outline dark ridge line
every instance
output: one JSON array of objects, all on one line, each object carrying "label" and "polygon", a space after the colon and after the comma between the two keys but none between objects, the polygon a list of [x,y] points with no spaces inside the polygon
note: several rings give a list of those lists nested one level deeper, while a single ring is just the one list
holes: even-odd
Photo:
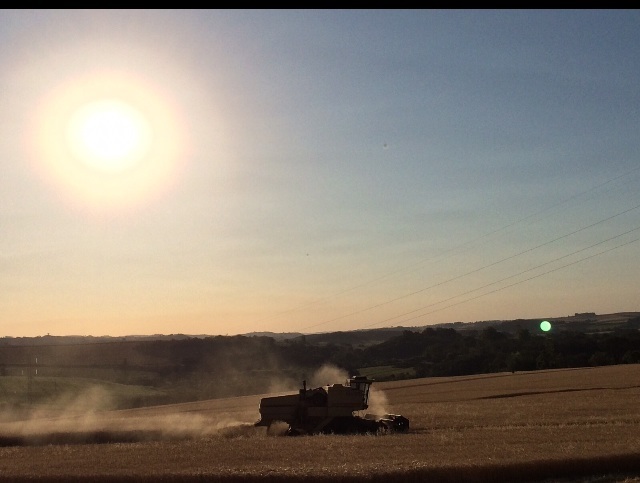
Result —
[{"label": "dark ridge line", "polygon": [[583,392],[603,390],[622,390],[639,388],[640,386],[634,385],[636,386],[612,387],[602,387],[580,388],[561,389],[545,391],[534,391],[502,394],[480,397],[472,399],[473,400],[499,399],[534,395],[575,392]]},{"label": "dark ridge line", "polygon": [[603,390],[608,388],[598,387],[597,388],[575,389],[565,389],[545,391],[534,391],[514,393],[501,394],[474,398],[474,400],[500,399],[507,398],[511,398],[534,395],[549,394],[559,393],[578,392],[582,391]]},{"label": "dark ridge line", "polygon": [[513,428],[530,429],[549,428],[591,426],[605,426],[622,424],[629,425],[636,425],[640,424],[640,420],[636,419],[617,419],[619,420],[591,421],[545,422],[509,424],[503,425],[474,425],[470,424],[462,425],[448,426],[414,427],[408,432],[411,434],[424,434],[436,431],[453,431],[482,430],[502,430],[506,428],[512,429]]},{"label": "dark ridge line", "polygon": [[[554,369],[510,372],[493,373],[483,373],[460,376],[442,376],[426,377],[421,379],[437,379],[446,378],[450,379],[455,378],[455,380],[438,381],[430,382],[426,382],[418,384],[406,384],[406,385],[384,388],[385,393],[401,389],[416,387],[441,385],[442,384],[454,384],[460,382],[464,382],[472,380],[481,380],[515,376],[530,376],[551,371],[558,372],[584,370],[591,370],[604,367],[614,367],[612,366],[598,366],[596,367],[590,366],[588,367],[573,367]],[[383,382],[394,382],[392,381],[380,381]]]}]

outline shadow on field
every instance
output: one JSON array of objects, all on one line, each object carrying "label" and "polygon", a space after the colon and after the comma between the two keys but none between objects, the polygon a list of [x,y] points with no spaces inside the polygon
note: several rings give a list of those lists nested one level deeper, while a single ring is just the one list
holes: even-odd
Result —
[{"label": "shadow on field", "polygon": [[109,475],[63,476],[11,477],[10,481],[14,483],[33,482],[75,482],[79,481],[144,483],[151,482],[197,482],[210,481],[236,483],[247,482],[288,482],[313,483],[340,482],[347,483],[364,481],[377,483],[416,482],[450,483],[463,482],[467,483],[512,482],[569,483],[632,483],[640,481],[640,453],[635,453],[589,458],[572,458],[513,463],[514,464],[485,464],[437,467],[433,466],[416,467],[409,469],[374,473],[365,476],[361,473],[355,475],[330,473],[292,474],[274,472],[254,474],[248,473],[232,473],[220,474],[194,473],[139,475]]},{"label": "shadow on field", "polygon": [[614,391],[634,389],[640,388],[640,386],[634,385],[633,386],[615,387],[616,388],[608,387],[596,387],[573,389],[564,389],[544,391],[534,391],[518,392],[499,394],[474,398],[476,400],[510,398],[534,395],[552,394],[563,393],[579,392],[600,391]]}]

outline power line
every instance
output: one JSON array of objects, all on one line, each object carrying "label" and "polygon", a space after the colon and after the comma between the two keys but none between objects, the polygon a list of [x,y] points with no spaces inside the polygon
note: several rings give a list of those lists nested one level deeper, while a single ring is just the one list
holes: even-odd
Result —
[{"label": "power line", "polygon": [[321,322],[300,329],[305,330],[323,325],[355,315],[410,297],[434,288],[451,282],[457,280],[515,258],[555,242],[586,230],[603,223],[634,210],[640,208],[639,204],[598,221],[589,225],[573,231],[546,242],[496,261],[452,278],[436,283],[421,289],[384,302],[379,303],[345,315]]},{"label": "power line", "polygon": [[[524,274],[538,269],[574,255],[581,252],[588,250],[633,232],[640,230],[640,226],[617,235],[549,261],[518,273],[464,292],[456,295],[418,308],[413,310],[363,327],[368,328],[420,311],[433,306],[438,305],[463,296],[520,276]],[[404,322],[461,304],[481,297],[539,277],[585,260],[632,243],[639,240],[639,238],[592,255],[571,263],[515,283],[475,297],[428,312],[421,314],[403,321]]]},{"label": "power line", "polygon": [[[597,253],[562,266],[517,282],[471,298],[466,300],[419,315],[419,317],[433,313],[477,299],[503,290],[540,277],[557,271],[603,254],[628,245],[640,241],[640,237],[635,239]],[[406,322],[406,320],[401,322]]]},{"label": "power line", "polygon": [[[431,256],[409,265],[381,276],[343,290],[331,295],[317,299],[311,302],[276,313],[258,320],[257,324],[308,308],[343,296],[358,289],[368,286],[406,272],[430,261],[437,259],[444,260],[463,249],[468,249],[479,241],[490,237],[526,221],[570,202],[622,178],[627,178],[632,174],[640,170],[640,165],[632,169],[581,192],[529,215],[507,224],[442,252],[438,255]],[[312,328],[360,313],[419,293],[468,275],[476,272],[473,271],[407,295],[340,317],[306,327],[300,330]],[[511,257],[512,258],[544,246],[544,244]],[[509,259],[508,258],[476,270],[478,271]],[[565,237],[594,226],[594,224],[577,231],[566,235]],[[613,216],[618,216],[627,212],[623,212]],[[551,243],[563,237],[546,243]]]}]

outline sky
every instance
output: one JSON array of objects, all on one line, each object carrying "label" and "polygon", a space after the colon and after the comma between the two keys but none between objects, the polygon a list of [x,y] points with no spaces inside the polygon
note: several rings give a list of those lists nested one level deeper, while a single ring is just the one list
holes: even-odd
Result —
[{"label": "sky", "polygon": [[0,336],[176,334],[229,335],[264,331],[309,333],[397,326],[416,327],[445,322],[557,317],[583,312],[640,311],[640,131],[640,11],[599,11],[267,10],[90,11],[1,10],[0,23]]}]

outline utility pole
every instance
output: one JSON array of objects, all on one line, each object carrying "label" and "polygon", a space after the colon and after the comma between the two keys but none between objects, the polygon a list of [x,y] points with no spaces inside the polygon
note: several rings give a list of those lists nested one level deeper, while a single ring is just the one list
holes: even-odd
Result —
[{"label": "utility pole", "polygon": [[33,376],[35,370],[35,375],[37,375],[37,355],[35,358],[35,367],[36,368],[32,367],[31,358],[30,356],[27,371],[27,403],[30,408],[32,404],[32,398]]},{"label": "utility pole", "polygon": [[31,359],[29,356],[29,361],[27,369],[27,404],[30,408],[31,407],[32,399],[32,374]]}]

